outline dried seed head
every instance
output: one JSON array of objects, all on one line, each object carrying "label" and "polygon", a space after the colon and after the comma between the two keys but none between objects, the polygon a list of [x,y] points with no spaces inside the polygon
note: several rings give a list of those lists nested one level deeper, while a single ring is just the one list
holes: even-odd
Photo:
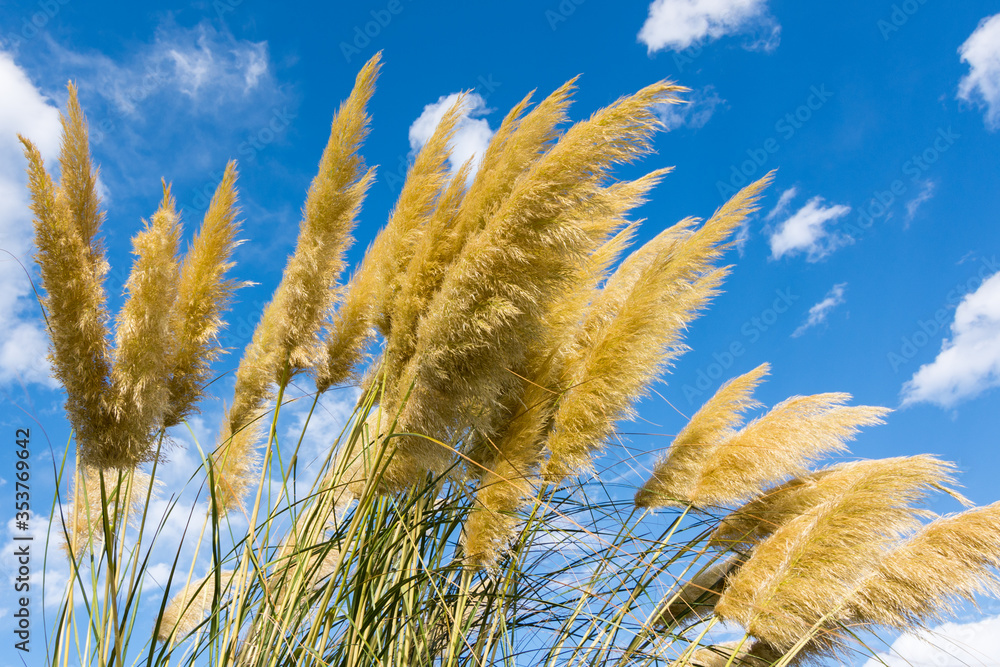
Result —
[{"label": "dried seed head", "polygon": [[760,405],[752,396],[753,391],[770,369],[768,364],[763,364],[753,370],[726,383],[699,410],[675,438],[664,458],[655,465],[652,475],[636,494],[635,502],[638,507],[658,507],[687,504],[694,486],[698,481],[707,460],[715,447],[733,434],[741,422],[743,413]]}]

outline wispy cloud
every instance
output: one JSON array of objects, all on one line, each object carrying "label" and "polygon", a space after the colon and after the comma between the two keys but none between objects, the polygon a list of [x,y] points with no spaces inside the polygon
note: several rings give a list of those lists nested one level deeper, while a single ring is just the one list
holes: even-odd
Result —
[{"label": "wispy cloud", "polygon": [[899,637],[892,645],[889,653],[882,653],[866,662],[864,667],[968,667],[974,665],[990,665],[1000,654],[1000,616],[991,616],[978,621],[966,623],[948,622],[931,629]]},{"label": "wispy cloud", "polygon": [[776,205],[766,214],[765,219],[766,221],[770,221],[782,214],[787,210],[791,202],[798,195],[798,188],[794,186],[782,192]]},{"label": "wispy cloud", "polygon": [[293,89],[278,82],[267,43],[241,39],[207,21],[186,28],[167,20],[145,41],[129,43],[122,52],[113,56],[96,50],[75,50],[46,37],[45,48],[36,49],[24,65],[40,89],[61,98],[66,79],[76,80],[89,121],[91,145],[109,166],[105,172],[114,191],[132,192],[142,190],[134,180],[146,177],[147,153],[157,153],[160,173],[176,180],[195,174],[199,177],[221,169],[227,159],[238,158],[245,164],[256,157],[262,146],[281,140],[296,112]]},{"label": "wispy cloud", "polygon": [[906,203],[906,224],[908,225],[914,218],[918,209],[925,203],[930,200],[933,196],[936,185],[933,181],[928,180],[923,182],[920,192],[914,197]]},{"label": "wispy cloud", "polygon": [[932,363],[922,366],[902,388],[903,405],[925,402],[949,408],[964,400],[972,398],[992,387],[1000,385],[1000,271],[986,279],[975,292],[967,295],[957,307],[954,321],[951,326],[952,337],[944,342],[941,351]]},{"label": "wispy cloud", "polygon": [[960,47],[959,52],[962,61],[968,63],[971,71],[960,80],[958,97],[985,108],[985,122],[989,128],[995,130],[1000,128],[1000,13],[981,20],[976,29]]},{"label": "wispy cloud", "polygon": [[831,311],[838,306],[845,302],[844,294],[847,284],[846,282],[834,285],[824,298],[809,309],[807,319],[793,332],[792,337],[799,337],[809,329],[819,325],[825,323]]},{"label": "wispy cloud", "polygon": [[638,35],[638,40],[647,46],[649,53],[664,50],[683,50],[695,44],[733,34],[753,33],[756,37],[745,47],[756,50],[771,50],[777,46],[780,27],[767,10],[767,0],[654,0],[650,6],[648,16]]},{"label": "wispy cloud", "polygon": [[121,113],[132,114],[140,112],[149,103],[169,102],[171,97],[175,100],[170,108],[184,106],[203,114],[210,110],[231,117],[234,111],[232,105],[242,106],[247,99],[256,102],[278,91],[270,61],[267,43],[238,39],[226,30],[219,30],[206,20],[188,29],[168,22],[157,29],[151,41],[134,46],[124,59],[116,59],[99,52],[75,52],[50,41],[50,47],[61,69],[80,76],[82,89],[89,89],[110,101]]},{"label": "wispy cloud", "polygon": [[56,387],[47,360],[47,338],[41,326],[41,316],[32,291],[29,276],[33,271],[31,252],[32,226],[25,172],[25,161],[16,134],[21,133],[33,140],[50,163],[57,154],[60,131],[57,108],[34,85],[23,70],[16,65],[10,55],[0,52],[0,105],[0,248],[7,252],[0,252],[0,311],[5,314],[0,324],[0,385],[18,381]]},{"label": "wispy cloud", "polygon": [[725,105],[725,100],[720,97],[714,86],[708,85],[701,89],[693,91],[687,98],[686,104],[663,104],[658,106],[657,113],[667,130],[672,131],[684,126],[695,130],[707,124],[718,107]]},{"label": "wispy cloud", "polygon": [[784,256],[806,253],[808,261],[817,261],[829,254],[843,243],[840,237],[828,228],[827,224],[848,214],[852,208],[842,205],[825,205],[822,197],[817,196],[812,198],[799,210],[780,224],[771,234],[770,239],[772,258],[779,259]]},{"label": "wispy cloud", "polygon": [[[458,123],[450,145],[451,151],[450,166],[453,173],[470,158],[474,158],[470,178],[476,171],[493,133],[487,120],[479,117],[489,112],[483,98],[474,92],[466,95],[461,118]],[[409,131],[409,138],[411,149],[414,154],[429,140],[444,114],[455,104],[461,93],[452,93],[441,97],[436,102],[425,106],[422,113],[411,125]]]}]

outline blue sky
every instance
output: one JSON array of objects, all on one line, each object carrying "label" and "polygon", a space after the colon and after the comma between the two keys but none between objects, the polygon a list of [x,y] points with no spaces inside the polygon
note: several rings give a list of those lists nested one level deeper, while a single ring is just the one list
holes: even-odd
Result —
[{"label": "blue sky", "polygon": [[[18,131],[35,140],[50,160],[58,149],[58,109],[65,105],[65,81],[75,79],[89,122],[109,216],[104,230],[112,270],[107,283],[113,309],[120,304],[131,239],[160,198],[159,178],[172,181],[190,235],[228,159],[238,159],[245,242],[238,250],[236,275],[260,284],[241,292],[224,342],[237,351],[218,365],[231,371],[290,253],[304,196],[328,133],[328,123],[359,69],[377,50],[385,64],[370,110],[374,128],[362,152],[369,164],[379,164],[351,253],[353,263],[385,221],[413,150],[426,140],[452,94],[473,90],[455,146],[456,162],[482,150],[504,113],[533,88],[544,94],[582,73],[571,114],[577,120],[622,95],[665,77],[691,88],[687,105],[663,112],[668,131],[656,136],[656,153],[618,173],[630,178],[656,167],[677,165],[637,215],[645,219],[640,241],[687,215],[707,216],[746,180],[779,169],[761,210],[742,230],[725,292],[687,334],[690,350],[640,411],[654,429],[671,434],[721,383],[768,360],[774,368],[759,397],[769,406],[793,394],[847,391],[860,403],[895,407],[885,426],[867,430],[852,447],[861,458],[933,452],[960,465],[965,493],[978,504],[1000,498],[995,479],[1000,475],[1000,2],[903,1],[660,0],[617,4],[600,0],[490,3],[421,3],[419,0],[330,3],[328,7],[232,0],[181,5],[40,0],[0,5],[0,245],[31,269],[30,224]],[[20,266],[8,259],[0,263],[0,418],[7,433],[27,425],[44,433],[60,452],[69,434],[46,360],[39,312]],[[988,600],[943,631],[974,647],[971,650],[1000,656],[1000,603]],[[211,441],[225,391],[194,425],[203,440]],[[647,466],[663,440],[638,436],[627,447]],[[929,658],[928,647],[896,646],[916,665]],[[9,491],[13,459],[4,454],[0,477]],[[35,436],[36,456],[44,462],[47,438]],[[39,498],[52,496],[37,472]],[[950,503],[935,503],[935,511],[956,511]],[[341,408],[330,403],[331,429]],[[9,545],[12,526],[4,524],[3,544]]]}]

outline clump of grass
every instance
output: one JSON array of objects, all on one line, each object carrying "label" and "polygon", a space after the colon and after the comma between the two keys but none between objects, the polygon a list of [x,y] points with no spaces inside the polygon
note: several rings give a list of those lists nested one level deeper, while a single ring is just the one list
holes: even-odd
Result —
[{"label": "clump of grass", "polygon": [[[471,162],[449,174],[449,147],[464,101],[449,110],[414,162],[391,216],[350,278],[342,282],[346,250],[374,171],[361,158],[380,55],[365,64],[339,110],[304,205],[296,248],[236,370],[235,387],[213,448],[197,449],[201,467],[188,482],[206,512],[191,511],[166,573],[150,564],[162,562],[165,518],[150,516],[159,478],[171,476],[167,431],[194,416],[212,376],[225,309],[242,281],[228,277],[239,232],[235,164],[230,162],[189,251],[180,255],[181,221],[167,185],[156,213],[134,240],[136,257],[122,310],[114,320],[106,308],[100,206],[82,111],[71,85],[58,184],[48,174],[37,150],[24,138],[53,367],[66,392],[76,465],[63,531],[72,573],[51,646],[51,664],[154,665],[383,665],[582,664],[801,665],[858,649],[858,631],[917,630],[977,594],[999,594],[1000,524],[997,504],[936,518],[922,507],[929,493],[954,493],[953,466],[928,455],[815,467],[889,412],[881,407],[851,406],[843,392],[792,397],[744,425],[767,364],[727,382],[685,425],[632,500],[622,500],[598,467],[620,458],[611,443],[618,425],[685,349],[683,330],[717,295],[730,269],[722,261],[734,230],[753,212],[771,174],[743,189],[705,220],[686,218],[629,253],[638,224],[629,217],[671,169],[661,167],[634,181],[615,180],[614,168],[650,153],[659,105],[679,102],[685,88],[659,81],[566,128],[575,79],[532,106],[529,94],[506,115],[474,175]],[[323,395],[348,382],[361,385],[356,407],[320,462],[303,461],[302,443]],[[279,440],[279,419],[291,400],[312,400],[297,446]],[[721,620],[744,628],[743,639],[724,643],[716,631]],[[290,395],[307,375],[316,389]]]}]

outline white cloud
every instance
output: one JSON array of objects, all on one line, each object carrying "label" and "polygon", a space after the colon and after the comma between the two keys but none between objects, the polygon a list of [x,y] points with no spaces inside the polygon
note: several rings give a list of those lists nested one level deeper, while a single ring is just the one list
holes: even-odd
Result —
[{"label": "white cloud", "polygon": [[267,43],[236,39],[229,31],[219,31],[206,21],[190,28],[166,24],[158,29],[151,43],[142,45],[119,62],[99,52],[77,53],[52,43],[51,47],[62,68],[78,75],[82,86],[87,86],[110,101],[123,114],[134,114],[143,105],[168,92],[175,104],[192,105],[202,110],[211,109],[231,117],[235,111],[230,105],[251,98],[274,93],[276,85],[271,72]]},{"label": "white cloud", "polygon": [[798,195],[798,188],[794,186],[782,192],[777,203],[771,211],[765,216],[765,220],[769,221],[784,213],[793,199]]},{"label": "white cloud", "polygon": [[866,662],[864,667],[999,667],[1000,661],[1000,616],[992,616],[979,621],[964,623],[949,622],[915,635],[903,635],[893,643],[889,653],[882,653]]},{"label": "white cloud", "polygon": [[16,135],[20,133],[29,138],[36,144],[46,160],[51,162],[58,151],[60,132],[58,110],[35,86],[8,53],[0,52],[0,89],[5,93],[0,98],[0,246],[5,252],[0,252],[0,311],[5,314],[0,323],[0,384],[21,381],[56,387],[46,357],[47,339],[41,324],[41,318],[26,270],[33,273],[33,261],[31,255],[32,220],[24,170],[26,165],[21,146]]},{"label": "white cloud", "polygon": [[977,290],[965,296],[957,308],[954,321],[951,326],[952,337],[944,342],[941,351],[933,362],[923,365],[903,387],[903,404],[908,405],[923,402],[933,403],[946,408],[973,397],[992,387],[1000,385],[1000,271],[986,279]]},{"label": "white cloud", "polygon": [[933,181],[928,180],[923,182],[921,190],[915,197],[907,202],[905,206],[907,211],[906,222],[907,226],[913,219],[918,209],[925,203],[930,200],[933,196],[936,185]]},{"label": "white cloud", "polygon": [[958,94],[959,98],[985,107],[985,120],[988,127],[992,129],[1000,128],[1000,13],[982,19],[975,30],[959,49],[961,60],[969,65],[971,71],[960,80]]},{"label": "white cloud", "polygon": [[[104,174],[115,191],[131,194],[148,191],[149,183],[164,175],[173,180],[191,175],[216,182],[227,159],[237,157],[245,168],[265,147],[283,140],[295,116],[294,90],[277,82],[267,43],[239,39],[227,30],[216,28],[207,20],[191,27],[180,27],[168,19],[147,41],[132,43],[125,52],[113,57],[97,50],[76,51],[47,38],[23,65],[40,89],[54,92],[61,101],[66,80],[76,80],[89,123],[91,147],[97,158],[105,164]],[[193,206],[188,192],[177,192],[182,208],[201,211],[205,206]],[[157,174],[149,174],[149,153],[158,155]]]},{"label": "white cloud", "polygon": [[649,9],[649,15],[638,35],[638,40],[647,45],[650,53],[666,49],[678,51],[704,41],[717,39],[725,35],[759,31],[765,35],[747,44],[747,48],[769,50],[776,46],[780,28],[767,11],[767,0],[654,0]]},{"label": "white cloud", "polygon": [[844,294],[847,283],[841,283],[833,286],[833,287],[822,300],[814,305],[809,309],[806,321],[802,324],[793,332],[792,337],[799,337],[807,330],[825,322],[830,312],[836,307],[845,302]]},{"label": "white cloud", "polygon": [[679,104],[664,104],[658,105],[657,114],[665,126],[666,130],[671,131],[684,126],[693,129],[701,128],[708,122],[718,107],[725,104],[725,100],[719,96],[714,86],[709,85],[699,90],[694,90],[685,103]]},{"label": "white cloud", "polygon": [[[461,110],[461,116],[450,144],[451,154],[449,161],[452,173],[456,171],[470,158],[474,158],[470,175],[474,174],[493,134],[486,119],[476,117],[488,113],[484,99],[476,93],[466,94]],[[458,101],[461,93],[453,93],[439,98],[437,102],[425,106],[420,116],[414,121],[409,130],[409,141],[414,155],[429,140],[444,114]]]},{"label": "white cloud", "polygon": [[825,206],[822,197],[817,196],[812,198],[798,211],[779,225],[770,238],[772,258],[778,259],[786,255],[793,255],[806,251],[808,261],[817,261],[839,247],[842,241],[826,227],[827,223],[838,219],[846,215],[851,211],[850,207],[842,205]]}]

